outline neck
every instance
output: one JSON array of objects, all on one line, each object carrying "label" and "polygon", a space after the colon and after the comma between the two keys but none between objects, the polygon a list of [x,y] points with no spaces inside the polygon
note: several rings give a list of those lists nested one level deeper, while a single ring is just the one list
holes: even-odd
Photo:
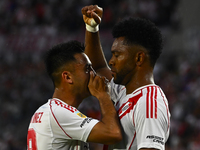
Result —
[{"label": "neck", "polygon": [[53,96],[53,98],[57,98],[61,100],[69,105],[74,107],[77,108],[78,108],[78,107],[82,101],[82,99],[80,98],[76,98],[76,96],[74,96],[73,92],[72,92],[69,90],[67,90],[63,88],[55,88]]},{"label": "neck", "polygon": [[154,70],[147,72],[137,72],[125,86],[126,88],[126,94],[130,94],[131,93],[137,89],[143,86],[151,84],[154,84],[153,71]]}]

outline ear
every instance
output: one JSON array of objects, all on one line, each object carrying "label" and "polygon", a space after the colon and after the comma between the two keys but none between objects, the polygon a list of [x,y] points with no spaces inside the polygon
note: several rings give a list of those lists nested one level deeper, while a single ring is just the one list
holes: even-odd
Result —
[{"label": "ear", "polygon": [[73,82],[72,78],[72,74],[68,71],[63,71],[62,74],[62,80],[66,81],[67,83],[72,84]]},{"label": "ear", "polygon": [[144,53],[146,52],[140,51],[136,54],[136,64],[137,66],[141,66],[143,63],[145,59],[146,54]]}]

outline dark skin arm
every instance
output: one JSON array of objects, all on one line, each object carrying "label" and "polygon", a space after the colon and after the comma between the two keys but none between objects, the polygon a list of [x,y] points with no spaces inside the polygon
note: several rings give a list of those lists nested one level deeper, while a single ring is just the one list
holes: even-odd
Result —
[{"label": "dark skin arm", "polygon": [[94,142],[98,143],[107,144],[107,145],[116,143],[122,140],[121,128],[119,122],[118,116],[116,111],[114,107],[109,94],[108,93],[108,89],[105,79],[106,81],[105,77],[101,77],[97,75],[95,76],[93,72],[91,70],[90,75],[90,80],[88,86],[89,89],[91,94],[96,97],[99,101],[100,106],[101,110],[102,117],[101,121],[94,126],[87,140],[89,142]]},{"label": "dark skin arm", "polygon": [[[106,145],[113,144],[122,140],[121,128],[119,122],[118,116],[116,111],[111,100],[110,96],[107,91],[107,86],[106,89],[106,93],[105,90],[105,79],[104,77],[100,78],[99,77],[99,76],[94,77],[94,74],[91,74],[90,78],[90,82],[88,86],[90,91],[92,95],[96,97],[99,101],[100,106],[101,110],[102,118],[100,122],[94,126],[88,138],[88,142],[94,142],[106,144]],[[103,75],[107,77],[109,79],[111,79],[111,73],[108,66],[102,50],[99,36],[99,32],[94,33],[86,31],[85,43],[86,49],[85,47],[85,52],[88,56],[92,62],[92,66],[97,73],[99,75]],[[83,17],[85,23],[90,24],[92,18],[96,21],[95,22],[99,24],[102,20],[98,16],[102,17],[103,10],[95,5],[96,6],[90,5],[92,6],[87,6],[82,9]],[[103,80],[103,84],[102,82],[101,80]]]},{"label": "dark skin arm", "polygon": [[[94,32],[96,33],[88,32],[86,29],[85,38],[85,53],[87,54],[91,61],[93,65],[94,70],[100,75],[105,76],[109,81],[112,77],[111,72],[106,61],[101,45],[100,41],[99,32]],[[104,10],[96,5],[89,5],[91,6],[86,6],[83,8],[82,9],[83,19],[86,24],[90,24],[92,18],[93,19],[94,19],[97,24],[100,24],[102,15]]]},{"label": "dark skin arm", "polygon": [[[93,33],[86,30],[85,37],[85,53],[87,54],[91,61],[93,67],[98,74],[104,76],[108,79],[110,80],[112,77],[110,69],[107,63],[101,46],[99,32],[97,32]],[[91,6],[86,6],[83,8],[82,9],[83,19],[85,23],[90,25],[91,19],[94,19],[97,24],[100,24],[101,20],[103,13],[103,9],[98,7],[97,5],[89,5]],[[102,125],[107,122],[106,121],[105,119],[105,122],[97,124],[94,128],[96,127],[96,128],[93,133],[93,131],[90,133],[95,135],[94,136],[92,135],[90,140],[90,136],[88,139],[89,139],[88,141],[98,138],[99,135],[94,133],[99,129],[102,130],[100,126],[104,126]],[[139,150],[155,150],[157,149],[149,148],[143,148]],[[108,135],[105,134],[101,135],[101,139],[102,138],[107,136]],[[106,140],[102,139],[103,142],[106,142]],[[104,111],[106,111],[106,109],[104,106]],[[109,109],[111,108],[106,108]],[[105,131],[108,129],[104,130]],[[110,135],[112,134],[111,132]]]}]

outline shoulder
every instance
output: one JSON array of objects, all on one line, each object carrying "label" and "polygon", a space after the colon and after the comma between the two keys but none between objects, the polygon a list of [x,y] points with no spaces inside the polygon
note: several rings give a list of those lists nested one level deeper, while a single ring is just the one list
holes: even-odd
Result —
[{"label": "shoulder", "polygon": [[148,103],[149,101],[152,102],[153,100],[157,102],[157,101],[161,101],[162,103],[162,101],[167,103],[167,99],[164,93],[160,87],[156,85],[152,85],[154,84],[150,85],[149,85],[139,88],[138,91],[141,91],[142,94],[141,99],[139,102],[145,104],[143,103]]},{"label": "shoulder", "polygon": [[56,99],[53,99],[49,101],[50,109],[51,116],[60,123],[70,123],[75,122],[73,123],[78,123],[78,121],[83,122],[81,121],[87,120],[88,117],[82,113],[77,109],[65,103],[60,100]]},{"label": "shoulder", "polygon": [[150,85],[141,89],[142,95],[138,101],[136,106],[135,109],[135,111],[138,113],[135,113],[135,117],[140,117],[152,119],[158,119],[165,118],[169,123],[170,114],[168,106],[168,102],[167,99],[164,94],[162,90],[159,86],[155,85]]},{"label": "shoulder", "polygon": [[49,100],[49,105],[51,110],[55,110],[55,109],[63,111],[68,111],[73,113],[77,111],[77,109],[76,108],[69,105],[65,103],[60,100],[56,99],[53,99]]},{"label": "shoulder", "polygon": [[76,108],[69,105],[65,103],[58,99],[52,99],[48,101],[50,102],[49,103],[50,113],[51,113],[53,117],[58,119],[59,117],[62,121],[63,119],[64,118],[70,118],[79,117],[77,116],[81,114],[80,113]]}]

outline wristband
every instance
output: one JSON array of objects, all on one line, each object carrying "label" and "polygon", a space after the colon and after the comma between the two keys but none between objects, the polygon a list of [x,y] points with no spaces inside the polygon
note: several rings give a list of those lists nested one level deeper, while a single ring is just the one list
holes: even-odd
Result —
[{"label": "wristband", "polygon": [[95,19],[92,19],[90,24],[92,25],[90,25],[86,24],[86,29],[87,31],[95,33],[95,32],[99,31],[99,25],[93,20]]},{"label": "wristband", "polygon": [[95,32],[99,31],[99,25],[98,25],[94,27],[90,26],[91,25],[86,24],[86,29],[87,31],[95,33]]}]

